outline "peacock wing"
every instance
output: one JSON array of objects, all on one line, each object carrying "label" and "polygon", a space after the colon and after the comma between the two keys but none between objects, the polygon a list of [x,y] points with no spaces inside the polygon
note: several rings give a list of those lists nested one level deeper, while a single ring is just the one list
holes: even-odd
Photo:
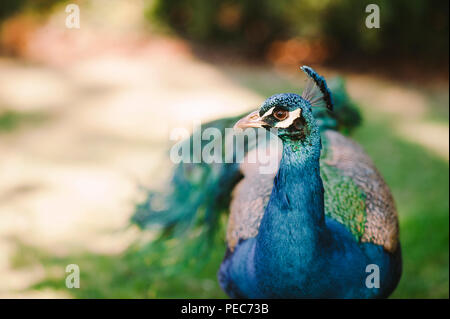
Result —
[{"label": "peacock wing", "polygon": [[326,130],[323,134],[323,150],[321,160],[321,175],[324,185],[325,215],[330,217],[345,225],[358,241],[372,243],[383,246],[388,251],[393,252],[397,248],[398,240],[398,220],[397,213],[393,198],[387,185],[370,158],[357,143],[337,132],[332,130]]}]

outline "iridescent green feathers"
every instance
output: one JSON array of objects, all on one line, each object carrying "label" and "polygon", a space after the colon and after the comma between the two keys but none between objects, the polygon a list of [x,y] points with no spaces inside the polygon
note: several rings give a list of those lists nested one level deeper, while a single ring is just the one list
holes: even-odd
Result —
[{"label": "iridescent green feathers", "polygon": [[334,219],[344,225],[352,234],[359,243],[365,231],[366,217],[366,195],[362,189],[349,177],[342,174],[340,170],[334,166],[329,164],[333,157],[329,142],[325,135],[322,135],[322,154],[320,162],[320,172],[324,188],[324,193],[325,215]]},{"label": "iridescent green feathers", "polygon": [[[340,205],[349,207],[348,218],[352,222],[345,224],[354,235],[361,234],[355,222],[360,223],[363,214],[365,214],[364,228],[362,233],[361,242],[368,242],[383,246],[388,251],[394,252],[398,246],[398,219],[395,204],[391,193],[388,186],[370,158],[359,145],[350,139],[333,130],[325,130],[322,135],[322,139],[325,151],[321,159],[322,172],[329,166],[338,171],[340,182],[333,179],[327,181],[336,184],[342,183],[346,185],[346,181],[351,180],[353,184],[348,194],[358,194],[352,191],[353,186],[357,186],[359,195],[355,196],[351,195],[351,199],[342,201]],[[355,206],[359,205],[358,199],[364,198],[364,210],[358,210],[362,213],[355,215]],[[334,186],[333,191],[340,189],[340,186]],[[341,191],[348,191],[348,189],[341,189]]]}]

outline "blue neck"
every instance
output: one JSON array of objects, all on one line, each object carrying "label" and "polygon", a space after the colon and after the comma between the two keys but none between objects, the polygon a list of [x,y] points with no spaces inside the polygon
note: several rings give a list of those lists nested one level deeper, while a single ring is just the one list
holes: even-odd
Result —
[{"label": "blue neck", "polygon": [[324,212],[323,186],[320,174],[319,160],[320,154],[320,135],[318,131],[313,133],[310,140],[302,143],[289,141],[283,142],[283,153],[279,170],[274,180],[274,185],[270,199],[261,222],[259,231],[256,239],[255,264],[261,275],[267,279],[267,290],[271,289],[270,281],[279,288],[281,282],[286,281],[286,290],[299,278],[298,273],[305,273],[320,251],[320,247],[326,237],[326,232]]}]

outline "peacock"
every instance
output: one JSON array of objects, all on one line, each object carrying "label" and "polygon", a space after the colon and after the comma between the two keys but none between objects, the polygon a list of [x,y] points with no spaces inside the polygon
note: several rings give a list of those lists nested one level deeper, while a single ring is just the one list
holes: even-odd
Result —
[{"label": "peacock", "polygon": [[[346,136],[361,123],[360,113],[347,94],[344,81],[340,78],[333,81],[329,88],[326,80],[310,67],[302,66],[308,80],[302,94],[286,93],[273,95],[263,102],[259,109],[245,116],[226,118],[207,123],[202,130],[212,127],[220,129],[226,135],[225,128],[234,127],[238,133],[242,130],[260,130],[271,131],[267,140],[281,142],[282,148],[269,154],[275,159],[273,171],[261,173],[262,163],[249,161],[251,154],[265,148],[268,152],[272,143],[262,143],[249,135],[244,147],[244,158],[239,162],[235,155],[232,161],[190,163],[182,162],[175,167],[169,190],[165,192],[150,192],[146,201],[138,205],[133,221],[143,228],[157,225],[163,229],[163,236],[177,236],[195,228],[204,242],[219,229],[222,213],[229,213],[226,235],[227,249],[218,273],[218,281],[223,290],[232,298],[387,298],[398,285],[402,270],[402,263],[397,212],[391,192],[369,157],[359,145]],[[192,144],[192,137],[183,143]]]}]

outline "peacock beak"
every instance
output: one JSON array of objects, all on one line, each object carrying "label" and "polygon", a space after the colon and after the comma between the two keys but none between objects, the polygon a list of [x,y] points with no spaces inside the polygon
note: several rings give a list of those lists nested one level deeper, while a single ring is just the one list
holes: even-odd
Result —
[{"label": "peacock beak", "polygon": [[233,129],[237,129],[238,128],[243,129],[251,127],[258,128],[259,128],[266,124],[261,118],[259,115],[259,111],[255,111],[239,120],[234,126]]}]

